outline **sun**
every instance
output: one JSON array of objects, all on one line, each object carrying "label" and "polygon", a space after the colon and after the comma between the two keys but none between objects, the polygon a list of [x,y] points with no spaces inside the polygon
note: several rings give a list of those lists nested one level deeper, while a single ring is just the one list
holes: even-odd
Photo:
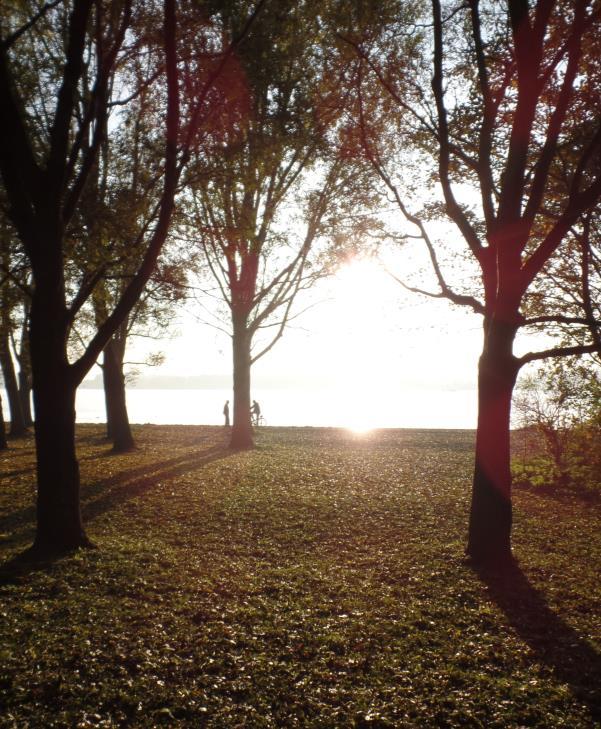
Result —
[{"label": "sun", "polygon": [[392,365],[387,351],[389,342],[386,298],[390,287],[390,277],[376,260],[369,258],[356,258],[341,268],[333,283],[333,295],[336,313],[332,322],[332,333],[339,373],[337,384],[338,394],[337,401],[338,421],[345,427],[356,433],[366,433],[381,424],[382,411],[389,399],[386,390],[389,385]]},{"label": "sun", "polygon": [[381,301],[383,290],[389,286],[390,278],[381,265],[372,258],[354,258],[341,268],[335,278],[335,295],[342,304],[350,308],[354,314],[359,313],[361,321],[370,316]]}]

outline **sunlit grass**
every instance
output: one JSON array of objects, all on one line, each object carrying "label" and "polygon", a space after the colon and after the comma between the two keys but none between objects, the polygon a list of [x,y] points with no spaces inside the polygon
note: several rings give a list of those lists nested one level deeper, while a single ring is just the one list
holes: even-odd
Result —
[{"label": "sunlit grass", "polygon": [[[127,455],[112,455],[98,428],[81,428],[79,446],[86,525],[99,549],[69,556],[39,570],[11,574],[0,585],[0,726],[269,727],[565,727],[585,729],[599,722],[600,650],[598,565],[601,557],[601,516],[597,507],[571,500],[558,504],[530,492],[516,491],[515,548],[522,572],[499,581],[475,574],[463,561],[473,446],[471,432],[383,430],[357,434],[341,429],[261,428],[255,451],[231,453],[223,427],[136,427],[139,450]],[[0,493],[0,561],[5,561],[30,543],[33,533],[33,448],[29,442],[16,442],[0,459],[3,478]]]},{"label": "sunlit grass", "polygon": [[357,423],[349,425],[347,429],[353,433],[357,435],[364,435],[371,432],[373,430],[373,426],[365,423]]}]

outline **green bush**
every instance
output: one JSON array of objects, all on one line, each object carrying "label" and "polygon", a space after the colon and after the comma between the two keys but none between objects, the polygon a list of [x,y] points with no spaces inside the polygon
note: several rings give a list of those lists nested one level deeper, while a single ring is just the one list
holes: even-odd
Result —
[{"label": "green bush", "polygon": [[582,490],[592,490],[601,492],[601,451],[598,446],[601,441],[601,424],[590,422],[575,426],[562,434],[563,448],[560,461],[555,457],[543,436],[536,438],[534,433],[521,433],[521,439],[528,438],[528,447],[515,448],[512,463],[512,474],[515,483],[522,483],[537,487],[566,488]]},{"label": "green bush", "polygon": [[601,451],[599,447],[601,432],[601,381],[596,364],[590,362],[569,367],[562,364],[542,366],[535,377],[531,375],[524,377],[517,389],[514,404],[519,424],[523,427],[514,432],[512,472],[515,482],[540,487],[565,488],[601,491]]}]

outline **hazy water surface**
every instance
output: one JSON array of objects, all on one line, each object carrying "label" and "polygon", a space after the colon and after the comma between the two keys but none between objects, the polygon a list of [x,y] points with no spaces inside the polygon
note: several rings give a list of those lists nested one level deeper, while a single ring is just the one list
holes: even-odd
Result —
[{"label": "hazy water surface", "polygon": [[[350,389],[274,389],[259,389],[252,394],[260,402],[266,425],[295,426],[328,426],[364,429],[381,427],[448,428],[476,428],[476,393],[471,390],[451,390],[443,391],[419,389],[383,392],[374,387],[373,391],[354,392]],[[232,400],[232,392],[224,389],[152,389],[132,388],[127,391],[128,409],[131,423],[180,424],[223,424],[222,409],[226,399]],[[104,394],[101,389],[82,389],[77,392],[76,409],[78,422],[97,423],[105,422]],[[6,394],[0,389],[5,420],[9,418]]]},{"label": "hazy water surface", "polygon": [[[357,428],[388,427],[474,428],[476,423],[476,396],[472,390],[434,391],[420,389],[389,392],[363,390],[359,395],[349,390],[331,389],[266,389],[254,391],[252,396],[260,402],[267,425],[296,426],[335,426]],[[219,389],[151,389],[131,388],[126,394],[131,423],[184,424],[219,424],[223,422],[222,409],[226,399],[232,400],[231,391]],[[76,397],[77,422],[105,422],[105,416],[103,391],[99,389],[80,389]]]}]

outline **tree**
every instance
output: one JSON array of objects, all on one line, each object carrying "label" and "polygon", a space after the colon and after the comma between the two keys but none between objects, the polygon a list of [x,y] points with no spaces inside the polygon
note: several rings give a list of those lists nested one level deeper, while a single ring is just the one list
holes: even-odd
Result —
[{"label": "tree", "polygon": [[[181,262],[171,265],[159,263],[144,292],[135,306],[119,327],[103,350],[102,372],[107,420],[107,438],[113,442],[113,449],[117,452],[124,452],[133,448],[135,444],[129,421],[126,400],[126,375],[124,370],[126,349],[131,339],[140,336],[156,338],[165,332],[174,314],[174,305],[182,299],[185,274]],[[105,291],[97,312],[99,324],[103,321],[106,314],[107,291]],[[147,358],[142,364],[148,366],[161,363],[163,356],[158,353]],[[129,279],[127,275],[122,275],[121,280],[124,287]]]},{"label": "tree", "polygon": [[0,254],[2,258],[1,270],[2,280],[0,287],[0,366],[8,399],[10,415],[10,435],[14,437],[23,436],[27,431],[27,424],[23,411],[17,376],[11,351],[11,340],[15,326],[14,313],[23,296],[23,292],[15,285],[14,274],[11,264],[11,255],[14,242],[7,221],[0,221]]},{"label": "tree", "polygon": [[599,483],[598,433],[599,429],[599,398],[601,382],[597,362],[570,362],[568,367],[548,363],[538,368],[535,376],[527,376],[519,381],[514,404],[521,431],[519,435],[523,442],[523,452],[522,457],[517,450],[514,465],[520,479],[552,487],[576,486],[590,488]]},{"label": "tree", "polygon": [[22,297],[20,309],[20,315],[17,319],[19,327],[19,336],[13,338],[13,351],[19,366],[18,375],[18,381],[19,393],[24,421],[27,427],[33,425],[33,420],[31,406],[32,376],[31,375],[31,362],[29,346],[29,320],[30,300],[28,295],[24,293]]},{"label": "tree", "polygon": [[[413,63],[416,75],[409,79],[394,55],[391,70],[383,54],[358,46],[359,55],[394,101],[405,132],[418,145],[420,158],[434,154],[445,213],[460,233],[479,275],[478,287],[458,294],[445,278],[434,241],[429,237],[424,220],[414,213],[387,168],[365,116],[370,106],[363,105],[363,134],[368,155],[405,214],[425,242],[439,290],[428,293],[471,308],[483,316],[483,347],[478,370],[478,416],[475,461],[467,552],[473,562],[494,565],[511,559],[510,535],[512,519],[509,429],[512,393],[520,368],[529,362],[595,351],[595,342],[555,347],[518,356],[514,352],[515,335],[528,327],[559,322],[581,326],[586,314],[572,319],[554,310],[530,319],[525,314],[537,280],[544,281],[545,268],[570,238],[570,230],[579,224],[601,196],[599,164],[601,129],[596,111],[600,100],[601,72],[599,61],[600,10],[593,2],[552,0],[456,3],[432,0],[432,35],[424,40],[423,55]],[[560,170],[567,185],[561,193],[557,181]],[[431,94],[424,76],[431,75]],[[431,66],[424,60],[431,50]]]},{"label": "tree", "polygon": [[544,452],[548,455],[551,464],[549,479],[552,483],[564,485],[568,482],[567,450],[573,428],[584,420],[583,411],[588,404],[586,375],[588,371],[575,368],[565,371],[561,368],[539,368],[535,376],[529,376],[519,381],[514,400],[514,407],[524,436],[531,434],[537,437],[542,443]]},{"label": "tree", "polygon": [[[140,90],[124,109],[119,103],[119,88],[113,88],[109,101],[110,109],[107,124],[113,127],[110,137],[105,136],[82,198],[71,233],[74,266],[78,276],[93,276],[101,266],[103,270],[91,297],[87,321],[82,321],[77,331],[81,340],[84,329],[100,328],[134,276],[144,252],[144,231],[149,229],[156,220],[160,202],[163,155],[160,143],[162,93],[146,86],[144,70],[145,58],[132,57],[129,73],[135,80],[131,84]],[[107,435],[117,453],[129,450],[135,446],[127,412],[124,361],[128,341],[132,335],[159,336],[167,327],[174,313],[173,304],[182,298],[185,277],[183,265],[184,253],[168,238],[155,268],[143,293],[104,347],[101,364],[107,417]]]},{"label": "tree", "polygon": [[[178,177],[179,82],[176,55],[176,24],[174,0],[163,1],[163,37],[166,104],[164,183],[156,225],[147,235],[141,263],[116,305],[75,363],[68,360],[69,335],[77,314],[93,291],[97,278],[84,277],[70,301],[66,297],[65,246],[70,224],[96,159],[106,128],[107,103],[110,81],[132,48],[125,45],[133,10],[132,2],[119,2],[104,6],[89,0],[74,0],[68,3],[22,3],[17,10],[2,10],[0,49],[0,169],[9,206],[9,214],[31,266],[32,278],[30,329],[37,463],[37,529],[34,547],[41,551],[63,550],[90,544],[81,521],[79,495],[80,481],[75,449],[75,393],[77,387],[125,316],[132,309],[152,272],[169,228]],[[44,69],[37,97],[38,105],[45,105],[44,113],[32,112],[32,91],[21,87],[20,69],[24,58],[39,60]],[[83,107],[84,115],[79,115],[82,77],[90,73],[95,81],[84,86],[93,90]]]},{"label": "tree", "polygon": [[[253,446],[250,402],[251,366],[270,349],[282,335],[298,293],[324,273],[318,262],[318,248],[322,253],[328,240],[336,244],[367,226],[353,214],[369,207],[371,190],[364,171],[344,145],[343,98],[337,85],[341,70],[334,67],[323,39],[323,4],[286,2],[261,17],[238,54],[231,57],[211,95],[212,114],[187,181],[191,197],[191,223],[220,298],[225,302],[231,322],[234,394],[231,447],[244,448]],[[244,17],[244,3],[230,3],[216,15],[221,32],[234,36]],[[271,328],[273,336],[256,341]]]},{"label": "tree", "polygon": [[[599,250],[600,232],[598,219],[599,207],[589,209],[571,229],[554,257],[547,262],[543,270],[543,275],[533,282],[531,295],[525,305],[523,310],[533,328],[551,335],[565,346],[581,345],[589,341],[596,346],[596,357],[601,356],[601,262]],[[548,316],[548,312],[562,312],[562,316]]]},{"label": "tree", "polygon": [[[31,295],[29,281],[30,268],[24,256],[16,253],[17,243],[14,232],[9,227],[3,227],[4,262],[0,265],[0,276],[2,276],[0,312],[2,339],[1,349],[2,367],[5,380],[10,383],[8,390],[10,398],[13,404],[11,408],[11,435],[23,435],[33,423],[31,408],[31,371],[28,330]],[[5,217],[2,223],[7,226],[8,222]],[[15,359],[19,369],[15,373]],[[13,427],[13,422],[16,427],[16,433]]]}]

